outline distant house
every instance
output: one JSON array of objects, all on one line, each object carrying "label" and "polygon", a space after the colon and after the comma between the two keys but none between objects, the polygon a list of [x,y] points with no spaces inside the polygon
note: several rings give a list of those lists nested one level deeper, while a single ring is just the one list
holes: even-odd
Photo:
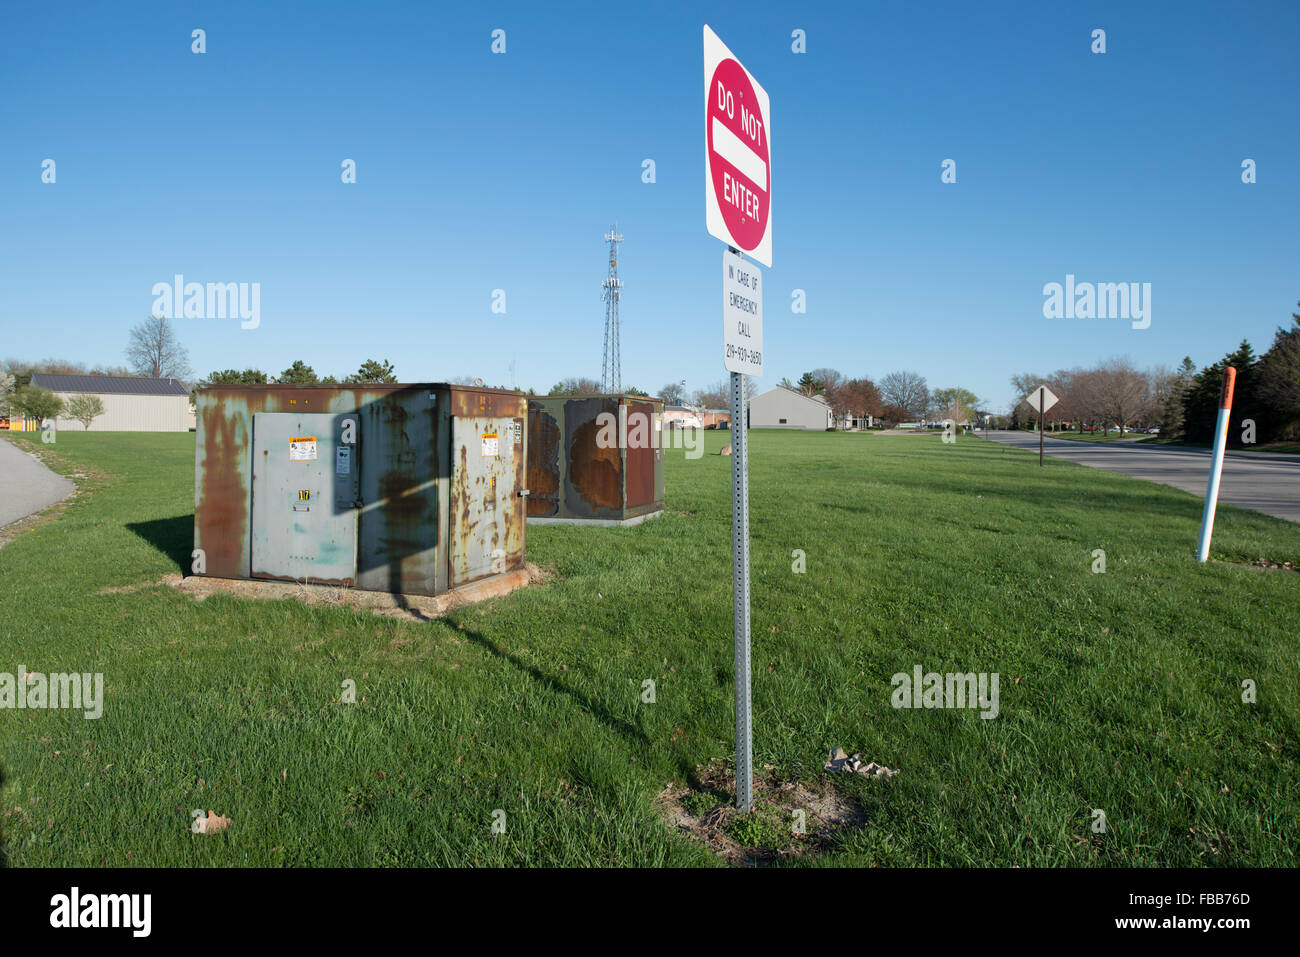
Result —
[{"label": "distant house", "polygon": [[664,426],[669,428],[722,429],[728,428],[730,413],[727,409],[714,410],[684,406],[666,406],[663,415]]},{"label": "distant house", "polygon": [[711,410],[703,410],[700,414],[701,420],[705,429],[728,429],[730,421],[730,411],[726,409],[713,409]]},{"label": "distant house", "polygon": [[[190,404],[190,390],[180,381],[173,379],[87,375],[58,375],[38,373],[32,375],[31,385],[50,390],[66,404],[76,395],[90,395],[98,397],[105,411],[89,425],[89,431],[132,431],[183,432],[195,428],[195,415]],[[67,416],[66,412],[56,420],[56,428],[81,431],[84,424]]]},{"label": "distant house", "polygon": [[672,428],[703,428],[703,423],[699,414],[696,410],[684,406],[674,405],[665,407],[662,418],[665,427]]},{"label": "distant house", "polygon": [[753,398],[749,403],[749,428],[781,428],[815,430],[825,430],[833,426],[833,412],[822,396],[808,396],[794,390],[778,386]]},{"label": "distant house", "polygon": [[836,428],[849,431],[869,429],[875,426],[874,420],[872,415],[855,415],[851,413],[845,413],[836,420]]}]

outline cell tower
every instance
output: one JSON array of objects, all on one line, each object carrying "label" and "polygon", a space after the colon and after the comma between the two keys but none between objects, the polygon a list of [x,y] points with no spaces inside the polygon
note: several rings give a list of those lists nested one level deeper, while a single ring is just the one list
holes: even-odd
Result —
[{"label": "cell tower", "polygon": [[621,392],[620,330],[619,307],[622,284],[617,273],[617,245],[623,241],[623,236],[618,232],[616,223],[604,237],[610,248],[608,277],[602,282],[602,301],[606,302],[604,348],[602,363],[602,392],[607,394]]}]

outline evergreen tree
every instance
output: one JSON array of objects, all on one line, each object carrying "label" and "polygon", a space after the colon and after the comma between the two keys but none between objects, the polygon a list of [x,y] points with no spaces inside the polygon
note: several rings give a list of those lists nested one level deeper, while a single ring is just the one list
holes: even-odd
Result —
[{"label": "evergreen tree", "polygon": [[1185,356],[1175,373],[1170,389],[1170,393],[1163,407],[1159,425],[1161,438],[1184,439],[1185,435],[1184,407],[1187,394],[1195,381],[1196,367],[1189,356]]},{"label": "evergreen tree", "polygon": [[[1233,420],[1238,422],[1242,418],[1255,418],[1258,413],[1257,401],[1253,393],[1253,372],[1257,359],[1248,341],[1243,340],[1235,351],[1200,372],[1187,392],[1184,403],[1184,424],[1186,440],[1196,443],[1207,443],[1213,441],[1224,371],[1229,365],[1236,369],[1237,375],[1234,389]],[[1240,432],[1229,429],[1229,444],[1240,444]]]},{"label": "evergreen tree", "polygon": [[1260,441],[1300,438],[1300,315],[1292,314],[1293,327],[1277,329],[1273,344],[1260,360],[1255,369],[1255,387],[1260,408],[1260,419],[1257,423]]},{"label": "evergreen tree", "polygon": [[278,377],[277,382],[283,384],[308,385],[318,385],[318,378],[312,367],[308,366],[301,360],[295,360],[293,364]]}]

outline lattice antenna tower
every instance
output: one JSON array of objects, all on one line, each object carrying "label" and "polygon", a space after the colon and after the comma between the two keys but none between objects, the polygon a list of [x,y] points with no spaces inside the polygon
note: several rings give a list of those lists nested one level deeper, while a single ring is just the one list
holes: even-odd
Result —
[{"label": "lattice antenna tower", "polygon": [[606,303],[604,346],[602,361],[602,392],[607,394],[621,392],[620,328],[619,305],[621,295],[622,283],[618,276],[617,245],[624,240],[616,224],[603,238],[609,245],[609,269],[607,278],[602,282],[602,301]]}]

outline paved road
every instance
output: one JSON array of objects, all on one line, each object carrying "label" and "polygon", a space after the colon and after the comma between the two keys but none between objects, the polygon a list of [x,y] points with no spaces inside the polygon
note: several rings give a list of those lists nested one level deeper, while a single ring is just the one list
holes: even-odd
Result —
[{"label": "paved road", "polygon": [[0,439],[0,528],[56,503],[71,495],[75,489],[73,483],[48,469],[35,458],[6,439]]},{"label": "paved road", "polygon": [[[1193,494],[1203,500],[1206,490],[1211,454],[1209,450],[1121,442],[1097,443],[1044,438],[1044,454],[1172,486]],[[1300,522],[1300,455],[1229,450],[1226,454],[1218,501],[1258,511],[1294,522]],[[991,440],[1036,452],[1038,448],[1038,434],[1016,431],[994,431],[986,434]]]}]

